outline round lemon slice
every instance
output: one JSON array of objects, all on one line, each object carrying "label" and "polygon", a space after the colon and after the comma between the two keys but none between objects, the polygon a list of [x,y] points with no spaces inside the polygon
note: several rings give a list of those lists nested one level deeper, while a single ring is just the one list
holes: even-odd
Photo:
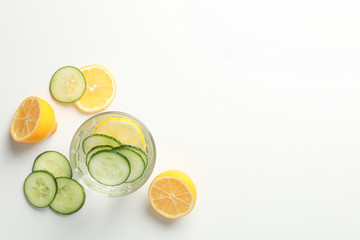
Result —
[{"label": "round lemon slice", "polygon": [[104,109],[110,105],[114,98],[116,93],[116,83],[114,78],[108,69],[98,64],[94,64],[79,68],[86,80],[86,88],[84,93],[80,99],[75,102],[76,106],[83,112],[92,113],[97,112]]},{"label": "round lemon slice", "polygon": [[139,147],[144,150],[146,146],[144,137],[140,128],[137,124],[127,119],[123,118],[115,117],[111,117],[113,118],[108,118],[102,121],[94,128],[93,133],[105,134],[113,137],[119,140],[122,144],[126,144],[133,145]]}]

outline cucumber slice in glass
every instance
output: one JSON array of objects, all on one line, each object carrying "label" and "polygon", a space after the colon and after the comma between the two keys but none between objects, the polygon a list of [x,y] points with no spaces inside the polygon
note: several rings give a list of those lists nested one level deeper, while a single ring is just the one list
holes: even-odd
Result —
[{"label": "cucumber slice in glass", "polygon": [[[143,158],[145,164],[145,168],[147,166],[148,162],[148,158],[145,152],[140,148],[136,146],[131,145],[127,145],[125,144],[118,147],[116,148],[126,148],[132,150],[136,152]],[[114,150],[116,150],[115,148]]]},{"label": "cucumber slice in glass", "polygon": [[109,145],[100,145],[93,147],[86,155],[86,165],[87,165],[92,155],[101,150],[112,149],[113,149],[113,147]]},{"label": "cucumber slice in glass", "polygon": [[24,182],[24,192],[26,197],[30,204],[38,208],[43,208],[48,206],[54,199],[57,192],[57,183],[55,177],[50,173],[46,171],[40,170],[42,171],[34,171],[28,175]]},{"label": "cucumber slice in glass", "polygon": [[113,147],[117,147],[121,145],[121,142],[116,139],[113,137],[103,134],[92,134],[84,139],[82,145],[83,150],[86,155],[93,147],[100,145],[109,145]]},{"label": "cucumber slice in glass", "polygon": [[58,152],[54,151],[47,151],[42,153],[35,159],[32,170],[34,171],[41,170],[45,170],[51,173],[55,178],[58,177],[67,177],[71,178],[72,176],[72,172],[70,164],[68,160],[65,156]]},{"label": "cucumber slice in glass", "polygon": [[80,70],[75,67],[71,66],[66,66],[57,70],[52,77],[50,83],[50,92],[53,98],[58,101],[64,103],[71,103],[76,101],[80,99],[84,93],[86,89],[86,82],[85,78],[83,74]]},{"label": "cucumber slice in glass", "polygon": [[129,162],[127,158],[123,155],[116,151],[110,150],[102,150],[92,155],[88,164],[88,169],[90,174],[95,180],[104,185],[111,186],[116,186],[121,184],[127,180],[129,176],[131,171]]},{"label": "cucumber slice in glass", "polygon": [[83,205],[85,201],[85,192],[82,186],[75,180],[70,178],[64,177],[56,178],[58,189],[55,198],[49,206],[52,210],[56,212],[64,215],[68,215],[80,210]]},{"label": "cucumber slice in glass", "polygon": [[144,161],[141,156],[141,155],[136,152],[132,150],[127,148],[122,148],[121,147],[114,149],[114,150],[120,153],[125,156],[128,160],[130,164],[131,171],[130,175],[126,181],[124,182],[128,183],[133,182],[139,178],[141,177],[145,170],[145,165]]}]

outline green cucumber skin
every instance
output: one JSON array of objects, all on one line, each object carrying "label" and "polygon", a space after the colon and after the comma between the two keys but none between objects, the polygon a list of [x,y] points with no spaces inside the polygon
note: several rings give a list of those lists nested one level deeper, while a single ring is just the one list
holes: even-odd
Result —
[{"label": "green cucumber skin", "polygon": [[[49,172],[44,170],[36,170],[38,171],[34,171],[27,176],[24,182],[23,188],[24,194],[28,202],[33,206],[37,208],[43,208],[47,207],[52,203],[55,198],[57,190],[58,185],[57,184],[56,178]],[[28,198],[26,193],[26,189],[25,187],[27,179],[33,174],[40,173],[38,172],[43,173],[44,173],[48,175],[54,179],[55,183],[56,189],[55,193],[53,197],[49,203],[48,205],[44,206],[37,206],[32,203]]]},{"label": "green cucumber skin", "polygon": [[131,171],[131,169],[129,161],[125,156],[117,151],[111,150],[101,150],[101,151],[94,153],[91,158],[88,165],[88,170],[90,166],[90,163],[91,161],[96,155],[105,153],[109,152],[114,153],[119,155],[126,160],[127,163],[130,170],[124,181],[118,184],[116,184],[112,185],[103,183],[95,178],[89,169],[89,171],[90,176],[96,181],[101,184],[107,186],[118,186],[126,182],[126,181],[130,175]]},{"label": "green cucumber skin", "polygon": [[[85,151],[85,146],[84,146],[86,142],[87,139],[91,137],[96,136],[106,137],[106,138],[114,140],[118,145],[119,146],[114,146],[112,147],[117,147],[122,145],[122,143],[117,139],[111,136],[105,134],[101,134],[95,133],[96,134],[92,134],[88,136],[83,140],[82,144],[82,148],[85,155],[89,152],[92,148],[87,151]],[[100,145],[95,145],[92,147],[98,146]],[[104,144],[99,144],[102,145],[106,145]]]},{"label": "green cucumber skin", "polygon": [[[55,179],[62,179],[60,178],[69,179],[74,181],[81,187],[82,197],[83,195],[83,200],[80,206],[74,211],[69,213],[65,213],[61,211],[59,211],[50,206],[52,204],[49,204],[50,209],[51,209],[55,212],[62,215],[70,215],[77,212],[78,211],[83,207],[86,199],[86,196],[85,191],[83,187],[80,183],[75,180],[71,178],[65,177],[60,177]],[[57,195],[55,195],[54,200],[56,196]]]},{"label": "green cucumber skin", "polygon": [[[32,171],[39,171],[34,169],[37,161],[43,154],[54,153],[56,153],[62,156],[66,161],[70,169],[70,176],[65,176],[71,178],[72,178],[72,170],[69,160],[62,154],[56,151],[46,151],[38,155],[35,159],[33,164]],[[46,169],[45,171],[47,171]]]},{"label": "green cucumber skin", "polygon": [[[49,88],[50,93],[55,100],[61,103],[66,103],[64,104],[71,103],[72,103],[78,100],[83,96],[85,92],[87,87],[87,83],[85,77],[81,71],[77,68],[73,66],[65,66],[60,68],[52,75],[50,83]],[[83,77],[85,83],[85,87],[81,95],[77,99],[70,101],[62,101],[55,97],[52,92],[51,86],[53,81],[54,81],[54,77],[56,74],[56,73],[65,68],[73,68],[79,71]]]}]

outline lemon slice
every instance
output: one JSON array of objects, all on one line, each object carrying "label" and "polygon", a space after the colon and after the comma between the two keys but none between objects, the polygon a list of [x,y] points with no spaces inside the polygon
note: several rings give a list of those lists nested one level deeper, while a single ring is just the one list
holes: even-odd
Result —
[{"label": "lemon slice", "polygon": [[139,147],[144,150],[146,146],[144,137],[140,128],[137,124],[127,119],[123,118],[115,117],[111,117],[113,118],[108,118],[102,121],[94,128],[93,133],[104,134],[111,136],[119,140],[122,144],[126,144],[133,145]]},{"label": "lemon slice", "polygon": [[97,64],[94,64],[79,68],[83,74],[86,80],[86,89],[84,93],[80,99],[74,102],[81,111],[89,113],[97,112],[104,109],[110,105],[114,98],[116,93],[116,84],[115,80],[109,70],[102,66]]}]

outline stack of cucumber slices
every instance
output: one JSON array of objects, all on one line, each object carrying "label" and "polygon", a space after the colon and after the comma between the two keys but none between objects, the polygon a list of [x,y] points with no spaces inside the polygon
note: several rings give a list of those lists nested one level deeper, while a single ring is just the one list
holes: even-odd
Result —
[{"label": "stack of cucumber slices", "polygon": [[83,139],[82,146],[83,151],[86,156],[86,164],[91,177],[101,184],[109,186],[117,186],[124,183],[132,183],[142,176],[148,164],[148,158],[145,152],[139,147],[131,145],[124,145],[118,140],[110,136],[103,134],[93,134]]},{"label": "stack of cucumber slices", "polygon": [[72,170],[68,159],[60,153],[55,151],[46,151],[39,155],[35,160],[33,166],[32,173],[29,174],[25,180],[24,185],[24,189],[25,195],[30,204],[38,208],[43,208],[48,206],[57,213],[66,215],[71,214],[79,210],[83,205],[85,201],[85,192],[83,188],[76,180],[72,179]]}]

